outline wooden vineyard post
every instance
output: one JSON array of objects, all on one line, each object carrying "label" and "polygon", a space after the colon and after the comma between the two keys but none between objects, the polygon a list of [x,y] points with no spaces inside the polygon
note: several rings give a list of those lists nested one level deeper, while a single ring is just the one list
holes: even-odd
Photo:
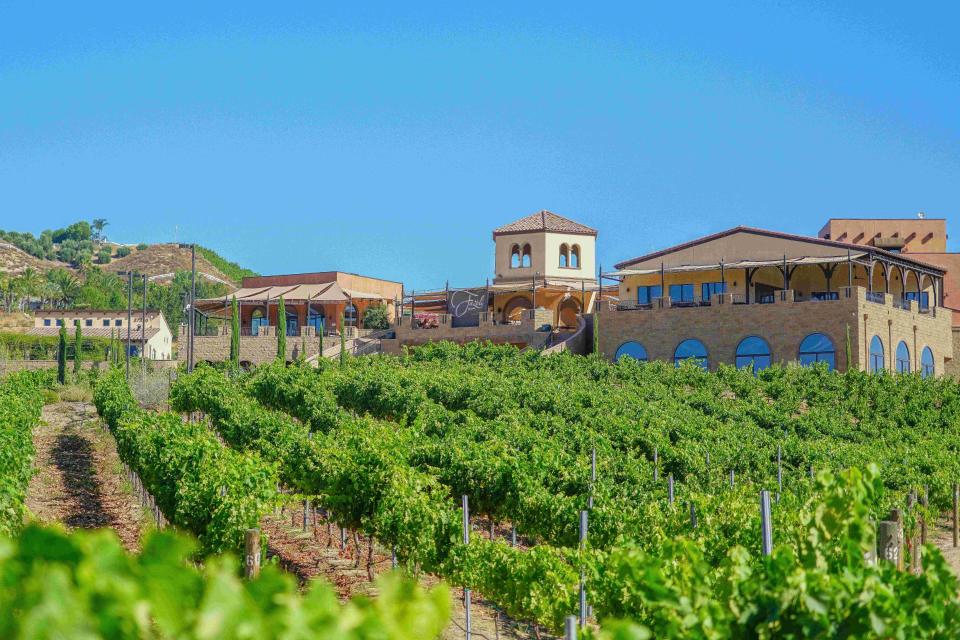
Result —
[{"label": "wooden vineyard post", "polygon": [[960,543],[960,484],[954,482],[953,487],[953,516],[952,521],[953,547],[957,548]]},{"label": "wooden vineyard post", "polygon": [[[471,590],[465,585],[463,590],[464,596],[465,620],[465,636],[466,640],[471,640]],[[469,506],[468,497],[465,493],[462,497],[463,542],[464,546],[469,544],[470,525],[469,516]]]},{"label": "wooden vineyard post", "polygon": [[732,468],[729,473],[729,485],[732,490],[735,486],[735,472]]},{"label": "wooden vineyard post", "polygon": [[761,490],[760,495],[761,529],[762,549],[763,556],[770,556],[772,553],[772,524],[770,495],[768,490]]},{"label": "wooden vineyard post", "polygon": [[656,445],[654,448],[654,455],[653,459],[654,467],[654,482],[657,482],[659,477],[658,462],[658,448]]},{"label": "wooden vineyard post", "polygon": [[[579,591],[579,612],[580,626],[585,628],[587,624],[587,607],[585,577],[585,571],[581,560],[581,565]],[[585,548],[588,529],[588,512],[584,510],[580,512],[580,528],[579,526],[580,547],[581,553]]]},{"label": "wooden vineyard post", "polygon": [[696,529],[698,525],[696,512],[695,503],[691,501],[689,506],[690,516],[690,523],[692,529]]},{"label": "wooden vineyard post", "polygon": [[565,629],[564,640],[577,640],[577,617],[572,615],[565,618]]},{"label": "wooden vineyard post", "polygon": [[674,477],[671,472],[668,476],[668,504],[672,506],[674,504],[675,496],[675,492]]},{"label": "wooden vineyard post", "polygon": [[[926,517],[925,515],[921,518],[920,525],[920,541],[921,545],[927,543],[927,528]],[[929,505],[929,487],[925,484],[923,491],[923,495],[921,500],[921,504],[925,510]]]},{"label": "wooden vineyard post", "polygon": [[899,537],[899,523],[891,520],[888,520],[879,522],[879,542],[878,547],[879,559],[885,561],[889,562],[899,569],[901,561],[901,547]]},{"label": "wooden vineyard post", "polygon": [[257,528],[246,529],[245,536],[245,577],[252,579],[257,577],[260,572],[260,530]]},{"label": "wooden vineyard post", "polygon": [[511,539],[510,537],[511,542],[510,543],[512,547],[517,547],[516,527],[515,525],[511,523]]},{"label": "wooden vineyard post", "polygon": [[904,549],[905,545],[904,536],[904,519],[902,510],[896,508],[891,510],[888,517],[889,521],[896,523],[896,544],[897,548],[896,559],[896,566],[898,570],[903,571],[905,567]]}]

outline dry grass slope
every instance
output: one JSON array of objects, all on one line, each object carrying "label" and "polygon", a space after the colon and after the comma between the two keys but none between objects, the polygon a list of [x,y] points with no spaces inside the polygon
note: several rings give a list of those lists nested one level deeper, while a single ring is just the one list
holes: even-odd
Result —
[{"label": "dry grass slope", "polygon": [[31,267],[41,272],[45,272],[50,269],[56,267],[70,267],[65,263],[43,260],[30,255],[12,244],[0,240],[0,273],[19,274],[27,268]]},{"label": "dry grass slope", "polygon": [[[106,270],[114,272],[125,272],[129,270],[139,273],[145,273],[151,276],[170,274],[171,278],[174,273],[179,270],[191,270],[191,253],[189,249],[183,249],[172,243],[151,245],[141,250],[133,250],[131,254],[122,258],[115,258],[110,264],[103,266]],[[197,268],[198,272],[214,278],[235,288],[238,284],[232,280],[198,253],[197,258]]]}]

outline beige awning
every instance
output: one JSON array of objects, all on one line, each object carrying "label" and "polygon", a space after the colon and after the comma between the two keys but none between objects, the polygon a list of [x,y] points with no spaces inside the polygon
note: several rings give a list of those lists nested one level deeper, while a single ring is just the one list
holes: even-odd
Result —
[{"label": "beige awning", "polygon": [[234,296],[239,303],[267,304],[269,302],[276,303],[282,295],[286,303],[304,303],[308,301],[312,303],[327,304],[345,303],[348,298],[337,282],[333,282],[317,284],[300,284],[259,288],[242,288],[223,297],[198,300],[196,305],[199,310],[219,309],[230,303]]},{"label": "beige awning", "polygon": [[[865,251],[837,256],[809,256],[783,259],[767,260],[743,260],[722,264],[723,269],[738,269],[781,266],[785,263],[789,266],[844,263],[849,260],[861,265],[860,259],[867,255]],[[603,277],[618,277],[648,275],[663,273],[678,273],[719,270],[721,266],[720,262],[711,264],[689,265],[681,265],[661,268],[645,269],[627,269],[604,273]]]},{"label": "beige awning", "polygon": [[379,294],[344,288],[343,292],[352,299],[363,299],[386,300],[387,298],[383,294]]}]

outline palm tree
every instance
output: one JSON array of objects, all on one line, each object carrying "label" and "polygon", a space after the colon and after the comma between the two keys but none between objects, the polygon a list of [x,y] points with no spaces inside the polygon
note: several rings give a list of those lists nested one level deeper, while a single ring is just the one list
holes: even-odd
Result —
[{"label": "palm tree", "polygon": [[43,281],[43,277],[37,270],[32,267],[26,267],[18,278],[20,282],[21,294],[28,300],[33,297],[39,297]]},{"label": "palm tree", "polygon": [[102,218],[97,218],[92,221],[92,226],[94,233],[94,239],[102,243],[102,242],[106,240],[106,236],[103,232],[105,228],[108,224],[107,220]]},{"label": "palm tree", "polygon": [[79,296],[81,291],[81,285],[78,279],[71,273],[67,270],[62,268],[55,268],[48,272],[47,277],[48,281],[56,287],[59,291],[58,299],[63,304],[68,306],[74,302]]}]

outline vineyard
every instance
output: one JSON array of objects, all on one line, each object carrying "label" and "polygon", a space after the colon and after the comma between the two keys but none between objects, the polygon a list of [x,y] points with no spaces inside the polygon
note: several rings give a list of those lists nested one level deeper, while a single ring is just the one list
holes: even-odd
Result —
[{"label": "vineyard", "polygon": [[[140,409],[120,368],[96,376],[93,400],[128,475],[148,501],[157,522],[196,538],[195,544],[165,530],[147,537],[138,555],[127,555],[108,534],[68,534],[31,525],[20,533],[33,453],[30,436],[52,376],[42,373],[12,375],[1,382],[3,533],[16,535],[0,559],[0,598],[5,612],[31,610],[49,629],[84,630],[94,637],[144,637],[144,610],[153,621],[149,637],[438,637],[450,615],[450,594],[442,586],[427,591],[414,582],[433,575],[464,592],[456,598],[482,597],[512,619],[530,624],[535,635],[563,634],[573,615],[583,621],[580,637],[633,638],[830,637],[950,638],[960,621],[957,578],[936,545],[923,544],[943,513],[951,512],[960,471],[960,386],[948,379],[829,372],[820,368],[772,368],[759,373],[608,361],[565,355],[545,357],[507,347],[436,344],[404,357],[362,357],[314,367],[273,365],[238,374],[203,367],[178,377],[171,389],[169,414]],[[237,556],[249,555],[250,531],[260,531],[263,549],[272,544],[262,525],[282,510],[327,531],[327,544],[350,550],[358,568],[365,539],[367,578],[376,577],[375,551],[400,569],[377,578],[376,597],[339,604],[331,588],[318,579],[301,596],[292,576],[268,562],[260,577],[242,581]],[[38,605],[53,582],[75,610],[75,618],[58,618]],[[5,638],[29,633],[28,618],[0,617]],[[899,554],[891,558],[881,536],[895,516]]]}]

